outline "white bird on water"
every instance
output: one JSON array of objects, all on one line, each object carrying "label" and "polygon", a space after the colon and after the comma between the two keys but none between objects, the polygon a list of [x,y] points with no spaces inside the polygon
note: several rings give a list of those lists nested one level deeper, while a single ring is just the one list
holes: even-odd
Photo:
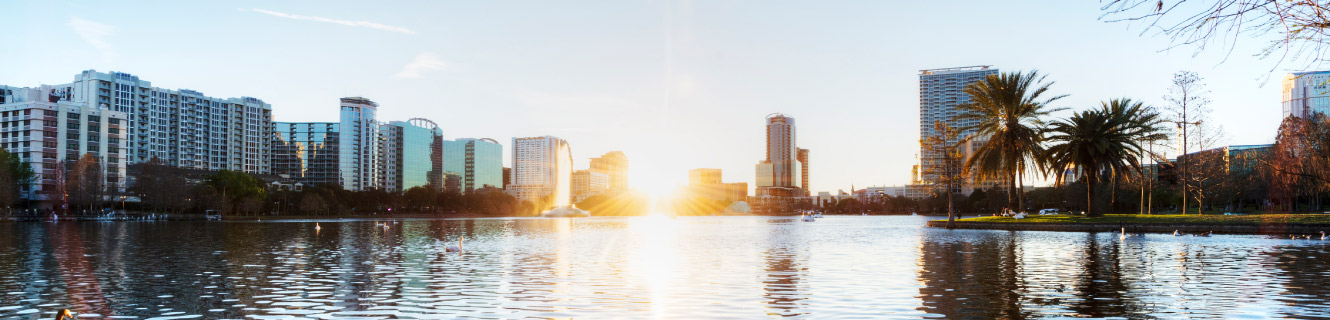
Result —
[{"label": "white bird on water", "polygon": [[1322,241],[1327,240],[1327,235],[1325,231],[1320,231]]},{"label": "white bird on water", "polygon": [[463,239],[464,241],[464,236],[460,237],[459,237],[457,245],[449,245],[445,246],[445,251],[448,252],[459,252],[459,253],[463,251],[462,245]]},{"label": "white bird on water", "polygon": [[316,232],[320,230],[321,228],[318,222],[316,222],[316,225],[314,229],[316,230]]},{"label": "white bird on water", "polygon": [[1126,239],[1127,237],[1125,233],[1125,227],[1121,228],[1120,239]]}]

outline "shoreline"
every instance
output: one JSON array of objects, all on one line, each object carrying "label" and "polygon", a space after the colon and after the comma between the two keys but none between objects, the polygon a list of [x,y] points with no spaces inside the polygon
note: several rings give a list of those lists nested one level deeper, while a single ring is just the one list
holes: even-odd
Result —
[{"label": "shoreline", "polygon": [[[397,219],[465,219],[488,218],[541,218],[541,216],[530,216],[502,215],[494,216],[471,213],[443,213],[439,214],[419,213],[400,213],[396,214],[360,215],[281,215],[255,216],[251,215],[233,216],[223,216],[221,221],[288,221],[311,220],[382,219],[386,220]],[[144,221],[143,217],[147,217],[155,213],[134,213],[130,215],[121,215],[111,219],[95,216],[62,216],[54,221],[85,222],[138,221]],[[182,213],[168,214],[156,213],[157,217],[146,221],[207,221],[205,214],[189,213]],[[0,216],[0,222],[48,222],[53,221],[46,216]],[[796,217],[800,214],[745,214],[743,215],[713,215],[717,217]],[[911,216],[908,214],[880,214],[871,216]],[[857,214],[825,214],[829,216],[862,216]],[[713,217],[709,215],[700,215],[692,216],[680,215],[676,217]],[[594,214],[590,217],[633,217],[631,216],[598,216]]]},{"label": "shoreline", "polygon": [[[1215,233],[1221,234],[1278,235],[1310,235],[1319,236],[1321,231],[1330,231],[1330,215],[1320,214],[1273,214],[1267,215],[1232,216],[1214,215],[1207,216],[1189,215],[1109,215],[1093,218],[1061,216],[1032,216],[1026,219],[987,217],[960,219],[956,221],[956,229],[983,230],[1072,232],[1120,232],[1124,230],[1128,233],[1159,233],[1170,234],[1176,232],[1187,234]],[[927,220],[925,227],[945,229],[947,220]]]}]

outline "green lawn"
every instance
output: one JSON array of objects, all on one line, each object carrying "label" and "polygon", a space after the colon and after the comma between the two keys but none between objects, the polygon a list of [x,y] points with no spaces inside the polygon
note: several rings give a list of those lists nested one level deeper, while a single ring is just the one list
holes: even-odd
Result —
[{"label": "green lawn", "polygon": [[1135,224],[1224,224],[1247,225],[1282,224],[1330,224],[1330,214],[1270,214],[1248,215],[1150,215],[1128,214],[1110,214],[1102,217],[1090,218],[1082,216],[1060,215],[1051,215],[1047,216],[1033,215],[1023,219],[1017,219],[1002,217],[981,217],[962,219],[956,221],[979,222],[1003,222],[1095,224],[1105,223],[1114,224],[1120,223]]}]

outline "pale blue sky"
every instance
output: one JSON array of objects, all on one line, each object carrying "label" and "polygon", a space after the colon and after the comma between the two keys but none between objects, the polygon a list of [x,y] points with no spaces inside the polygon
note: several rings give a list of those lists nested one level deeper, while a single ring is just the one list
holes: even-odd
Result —
[{"label": "pale blue sky", "polygon": [[1190,47],[1165,53],[1166,39],[1139,36],[1140,27],[1100,22],[1097,1],[431,1],[391,3],[358,1],[98,2],[24,2],[4,4],[1,85],[28,86],[69,82],[82,69],[133,73],[161,87],[194,89],[218,97],[255,96],[274,105],[274,121],[335,121],[339,96],[365,96],[380,103],[380,121],[425,117],[440,123],[447,138],[488,137],[502,141],[508,154],[511,136],[555,135],[570,140],[577,168],[585,168],[590,157],[621,149],[630,157],[634,186],[652,189],[685,182],[688,168],[722,168],[725,180],[754,182],[754,166],[764,155],[764,115],[779,111],[797,119],[799,145],[811,149],[812,190],[821,191],[907,183],[918,145],[917,72],[921,69],[989,64],[1005,71],[1038,69],[1057,82],[1052,90],[1071,95],[1056,105],[1084,109],[1105,99],[1126,96],[1160,104],[1171,74],[1183,68],[1201,73],[1212,92],[1213,119],[1225,125],[1233,144],[1271,143],[1280,119],[1280,78],[1286,66],[1302,66],[1305,62],[1286,63],[1272,73],[1276,61],[1251,57],[1263,43],[1246,39],[1225,59],[1225,50],[1194,55]]}]

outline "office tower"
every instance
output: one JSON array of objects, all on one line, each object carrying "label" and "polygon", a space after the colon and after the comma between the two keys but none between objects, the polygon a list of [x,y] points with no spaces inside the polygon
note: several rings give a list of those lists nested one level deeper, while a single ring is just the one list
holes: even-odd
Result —
[{"label": "office tower", "polygon": [[81,102],[72,102],[60,95],[68,91],[44,85],[36,88],[22,88],[0,87],[0,95],[5,97],[0,106],[0,146],[33,167],[34,176],[32,182],[18,188],[22,197],[37,202],[39,207],[50,208],[64,196],[61,179],[65,163],[75,162],[85,154],[90,154],[97,158],[102,166],[107,194],[125,192],[126,170],[129,154],[127,124],[129,119],[127,113],[93,107]]},{"label": "office tower", "polygon": [[389,191],[400,192],[416,187],[429,187],[438,190],[444,190],[444,142],[441,129],[432,121],[421,118],[414,118],[407,121],[393,121],[379,126],[379,155],[377,168],[379,182],[377,187]]},{"label": "office tower", "polygon": [[[926,139],[941,134],[934,131],[934,123],[939,120],[952,128],[958,129],[978,124],[974,120],[960,121],[955,119],[959,112],[957,105],[970,103],[970,96],[963,91],[965,87],[990,75],[996,75],[998,70],[987,65],[979,66],[921,70],[919,76],[920,117],[919,126],[921,139]],[[937,175],[928,173],[939,171],[931,167],[938,161],[933,161],[938,155],[930,152],[921,145],[921,162],[923,174],[921,180],[930,184],[938,180]],[[958,184],[948,187],[954,193],[961,193],[963,186]],[[962,131],[957,139],[963,139],[972,133],[972,131]],[[983,140],[972,141],[972,146],[981,145]]]},{"label": "office tower", "polygon": [[444,168],[448,181],[448,190],[466,193],[489,187],[496,188],[502,188],[504,184],[504,169],[502,165],[502,147],[497,141],[487,138],[476,139],[472,138],[462,138],[451,141],[444,141]]},{"label": "office tower", "polygon": [[757,165],[757,178],[758,196],[766,196],[789,197],[802,195],[802,166],[797,159],[797,151],[795,122],[794,118],[777,113],[768,115],[766,119],[766,158]]},{"label": "office tower", "polygon": [[510,167],[503,167],[502,170],[502,183],[501,188],[502,188],[506,189],[509,184],[511,184],[511,172],[512,168]]},{"label": "office tower", "polygon": [[274,122],[271,144],[273,154],[273,174],[287,175],[291,178],[308,185],[321,184],[337,184],[346,190],[355,191],[378,188],[380,168],[378,160],[381,151],[377,146],[381,138],[378,132],[379,126],[375,119],[377,104],[367,99],[359,97],[341,98],[339,122]]},{"label": "office tower", "polygon": [[341,185],[340,123],[330,122],[275,122],[272,145],[272,173],[286,176],[307,185]]},{"label": "office tower", "polygon": [[402,161],[404,148],[403,141],[403,127],[390,123],[381,123],[378,128],[377,163],[375,167],[377,179],[376,186],[387,191],[399,192],[405,190],[402,185],[403,173]]},{"label": "office tower", "polygon": [[342,185],[346,190],[355,191],[371,189],[375,188],[378,181],[376,168],[378,151],[377,144],[379,140],[378,132],[378,124],[376,120],[377,104],[371,100],[361,97],[341,98],[340,125],[341,129],[339,150],[341,154],[340,159],[342,163],[340,167]]},{"label": "office tower", "polygon": [[91,108],[97,108],[124,113],[128,120],[123,124],[126,135],[123,145],[129,149],[128,162],[133,163],[144,163],[155,157],[172,166],[183,168],[209,170],[230,170],[264,174],[269,172],[269,154],[272,128],[271,105],[253,97],[219,98],[206,96],[198,91],[186,89],[173,90],[152,86],[150,82],[128,73],[116,72],[104,73],[88,70],[77,75],[72,83],[44,86],[50,88],[50,99],[79,103]]},{"label": "office tower", "polygon": [[724,183],[722,180],[722,173],[721,169],[704,168],[695,169],[689,170],[689,180],[688,189],[693,196],[713,201],[721,201],[726,202],[743,201],[747,199],[748,184],[743,182],[737,183]]},{"label": "office tower", "polygon": [[1330,115],[1330,89],[1327,89],[1327,81],[1330,81],[1330,71],[1314,71],[1287,74],[1283,80],[1282,98],[1283,117],[1297,117],[1308,118],[1317,113]]},{"label": "office tower", "polygon": [[531,201],[541,210],[570,204],[570,182],[572,170],[571,149],[564,139],[548,136],[538,137],[514,138],[513,143],[511,184],[506,187],[508,193],[522,201]]},{"label": "office tower", "polygon": [[808,162],[809,151],[808,149],[800,148],[798,150],[796,159],[798,160],[801,166],[801,187],[804,196],[809,196],[810,192],[809,191],[809,160]]},{"label": "office tower", "polygon": [[593,170],[577,170],[572,173],[570,184],[572,200],[574,203],[580,202],[588,197],[601,194],[610,189],[611,176],[604,172]]},{"label": "office tower", "polygon": [[703,185],[718,184],[722,183],[722,169],[704,168],[695,169],[689,170],[689,186]]},{"label": "office tower", "polygon": [[609,189],[616,190],[620,191],[628,189],[628,171],[629,167],[627,157],[620,151],[611,151],[598,158],[592,158],[590,162],[590,169],[599,172],[606,173],[609,177]]}]

